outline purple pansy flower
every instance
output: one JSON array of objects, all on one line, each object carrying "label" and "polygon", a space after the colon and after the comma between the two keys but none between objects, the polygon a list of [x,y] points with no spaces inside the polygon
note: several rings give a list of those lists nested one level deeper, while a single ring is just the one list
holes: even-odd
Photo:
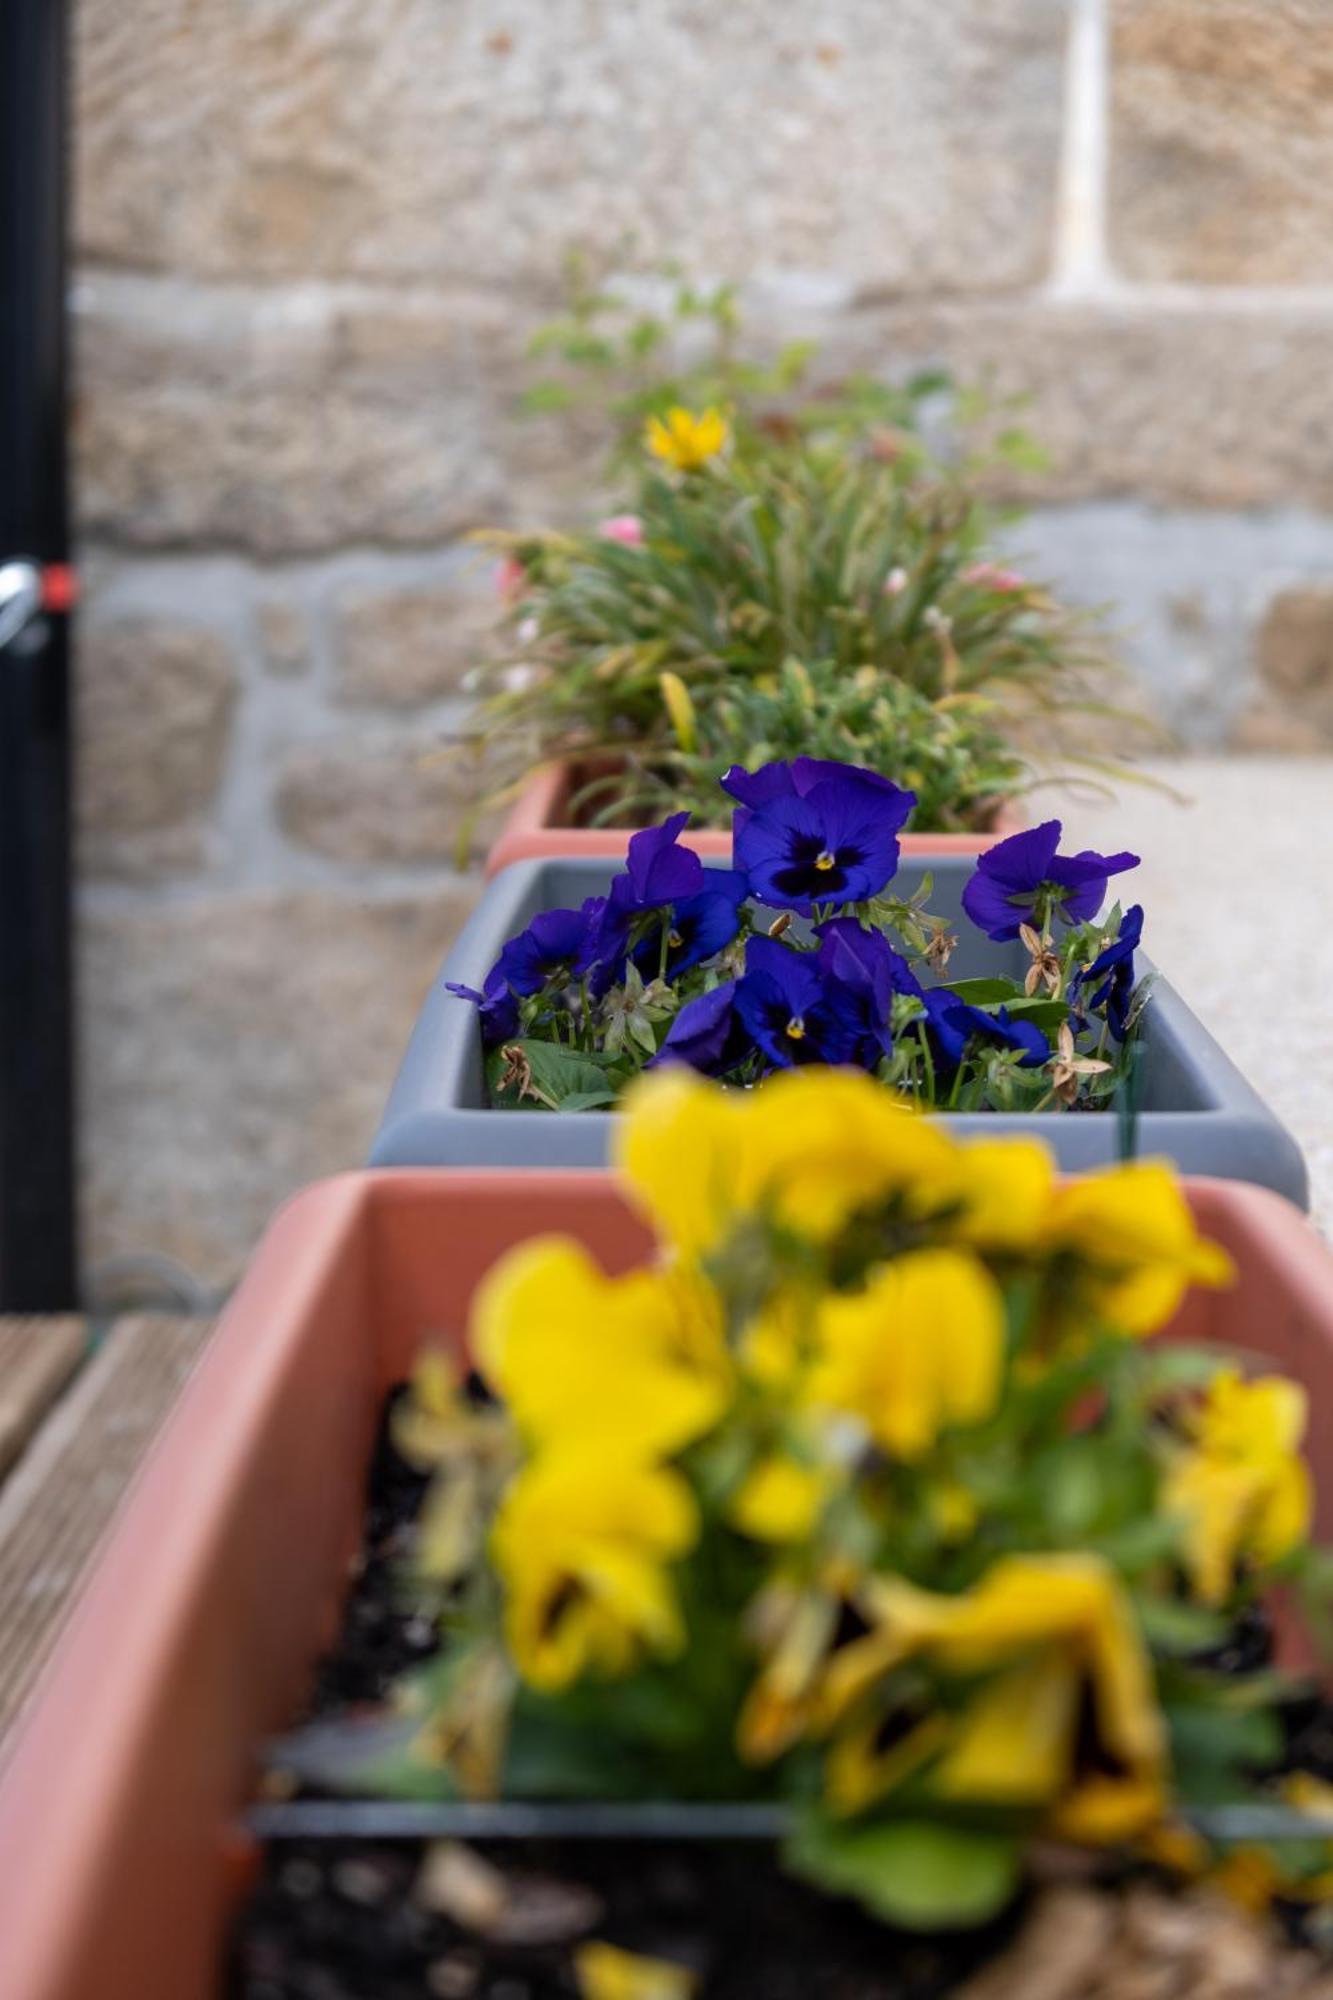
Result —
[{"label": "purple pansy flower", "polygon": [[594,955],[605,963],[619,964],[623,960],[635,919],[644,913],[693,898],[707,887],[704,865],[697,854],[676,844],[691,815],[687,810],[669,817],[661,825],[644,829],[632,836],[628,844],[625,870],[613,879],[593,947]]},{"label": "purple pansy flower", "polygon": [[463,984],[446,981],[446,990],[458,997],[470,1002],[478,1008],[480,1025],[484,1044],[489,1047],[504,1041],[515,1035],[519,1025],[518,1002],[498,964],[487,975],[482,992]]},{"label": "purple pansy flower", "polygon": [[962,1001],[945,988],[929,990],[924,997],[928,1030],[937,1064],[946,1069],[954,1070],[963,1059],[969,1041],[978,1036],[996,1045],[1023,1051],[1020,1067],[1036,1067],[1048,1060],[1051,1052],[1047,1038],[1033,1022],[1011,1016],[1003,1005],[992,1013]]},{"label": "purple pansy flower", "polygon": [[538,913],[524,931],[504,945],[494,969],[505,981],[514,994],[525,997],[536,993],[562,970],[568,972],[585,959],[590,939],[596,930],[601,907],[585,904],[581,909],[557,909]]},{"label": "purple pansy flower", "polygon": [[[791,773],[791,788],[776,792],[735,816],[734,850],[736,865],[746,873],[751,893],[761,902],[810,916],[816,903],[834,906],[870,899],[881,891],[896,872],[899,856],[898,833],[915,804],[915,795],[857,767],[799,759],[789,767],[769,766],[759,773],[739,775],[766,788],[775,769]],[[813,772],[817,775],[804,791],[796,790],[798,770],[801,783]],[[736,772],[728,773],[735,794]]]},{"label": "purple pansy flower", "polygon": [[1099,979],[1103,982],[1091,996],[1089,1006],[1104,1012],[1108,1025],[1117,1040],[1123,1040],[1128,1026],[1128,1013],[1134,986],[1134,954],[1140,943],[1144,916],[1142,906],[1134,905],[1123,913],[1117,935],[1091,963],[1077,975],[1075,1004],[1081,1003],[1081,995]]},{"label": "purple pansy flower", "polygon": [[[724,949],[736,936],[740,927],[739,909],[747,894],[746,879],[734,870],[710,869],[704,871],[705,886],[700,892],[675,903],[671,911],[665,974],[669,982]],[[660,938],[651,931],[634,952],[634,962],[645,979],[656,976],[661,959]]]},{"label": "purple pansy flower", "polygon": [[922,989],[905,958],[888,941],[881,932],[867,929],[854,918],[831,919],[816,930],[821,943],[816,961],[821,970],[840,983],[846,998],[847,1010],[858,1026],[856,1057],[868,1067],[892,1052],[891,1007],[895,993],[921,997]]},{"label": "purple pansy flower", "polygon": [[1139,866],[1139,856],[1124,851],[1107,857],[1089,850],[1066,856],[1057,852],[1063,826],[1057,819],[1006,838],[980,855],[975,871],[963,891],[962,905],[972,922],[997,942],[1018,937],[1021,925],[1033,922],[1039,900],[1047,905],[1049,914],[1071,925],[1091,919],[1101,907],[1109,877]]},{"label": "purple pansy flower", "polygon": [[779,1068],[811,1063],[841,1063],[851,1058],[856,1037],[855,1015],[839,982],[820,969],[814,954],[795,951],[772,939],[755,936],[747,945],[745,975],[736,983],[735,1008],[742,1023],[767,1059]]},{"label": "purple pansy flower", "polygon": [[735,1067],[750,1053],[753,1045],[737,1015],[734,1004],[737,981],[728,981],[686,1003],[676,1016],[658,1054],[646,1067],[680,1061],[707,1075],[722,1076]]}]

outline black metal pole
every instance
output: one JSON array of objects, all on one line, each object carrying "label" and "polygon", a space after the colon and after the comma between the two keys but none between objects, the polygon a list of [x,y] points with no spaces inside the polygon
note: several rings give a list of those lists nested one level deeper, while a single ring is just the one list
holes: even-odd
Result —
[{"label": "black metal pole", "polygon": [[[42,582],[69,560],[65,446],[65,25],[63,0],[0,0],[0,575],[10,578],[10,618],[0,589],[0,1310],[16,1312],[66,1309],[77,1302],[75,1203],[70,865],[70,703],[67,625],[63,597]],[[21,561],[34,565],[38,600],[27,616],[12,587]]]}]

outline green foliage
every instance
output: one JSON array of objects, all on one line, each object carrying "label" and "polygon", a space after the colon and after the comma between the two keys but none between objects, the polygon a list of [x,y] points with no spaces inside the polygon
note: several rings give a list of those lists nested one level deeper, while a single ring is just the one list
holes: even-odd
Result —
[{"label": "green foliage", "polygon": [[[753,764],[802,752],[862,764],[911,784],[918,793],[917,830],[964,830],[987,824],[997,802],[1023,788],[1047,760],[1097,762],[1095,741],[1077,741],[1108,713],[1092,696],[1109,667],[1093,623],[1059,604],[1045,588],[986,562],[998,518],[983,496],[997,467],[1032,469],[1040,457],[1008,407],[926,370],[897,385],[859,377],[825,380],[811,342],[793,342],[761,361],[742,348],[735,290],[700,291],[671,276],[662,312],[640,312],[574,276],[569,312],[537,336],[534,354],[560,371],[534,385],[527,407],[548,413],[593,404],[613,434],[614,505],[642,523],[643,544],[631,547],[597,532],[485,536],[522,565],[527,586],[513,607],[510,642],[484,678],[483,732],[489,744],[539,760],[568,756],[592,773],[573,803],[590,824],[630,823],[688,805],[704,824],[717,822],[716,777],[733,762]],[[666,470],[645,447],[645,424],[674,408],[724,413],[728,444],[696,471]],[[684,733],[663,697],[663,672],[683,682],[694,717]]]}]

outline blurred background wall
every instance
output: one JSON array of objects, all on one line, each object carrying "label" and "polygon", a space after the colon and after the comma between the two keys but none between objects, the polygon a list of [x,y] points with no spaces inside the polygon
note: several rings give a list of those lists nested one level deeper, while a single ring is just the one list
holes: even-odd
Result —
[{"label": "blurred background wall", "polygon": [[88,592],[80,637],[83,1083],[88,1254],[164,1248],[214,1281],[229,1276],[281,1195],[362,1155],[420,995],[475,889],[454,863],[463,786],[457,765],[421,754],[459,726],[461,678],[493,614],[488,575],[461,538],[479,523],[536,520],[586,504],[594,450],[561,420],[518,415],[527,337],[558,303],[562,259],[573,246],[676,257],[701,278],[744,280],[748,316],[766,338],[818,335],[832,365],[904,370],[934,360],[1025,394],[1051,466],[1015,484],[1033,510],[1014,541],[1032,567],[1086,601],[1113,600],[1125,650],[1157,710],[1191,745],[1305,750],[1333,744],[1333,10],[1322,0],[77,0],[77,481]]}]

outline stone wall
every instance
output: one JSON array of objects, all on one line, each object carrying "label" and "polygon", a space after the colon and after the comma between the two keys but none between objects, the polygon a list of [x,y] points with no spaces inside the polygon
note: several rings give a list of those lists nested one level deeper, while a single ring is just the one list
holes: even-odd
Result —
[{"label": "stone wall", "polygon": [[212,1282],[230,1277],[276,1200],[301,1181],[360,1159],[422,989],[475,890],[455,855],[470,782],[445,747],[461,720],[460,678],[491,616],[487,579],[463,537],[479,523],[532,519],[576,505],[589,460],[555,421],[516,416],[526,337],[554,305],[565,252],[620,242],[744,284],[752,318],[770,332],[818,334],[836,362],[899,370],[932,358],[1026,394],[1051,467],[1021,484],[1033,511],[1014,539],[1032,565],[1086,601],[1113,601],[1129,657],[1160,714],[1192,742],[1306,749],[1333,743],[1333,18],[1324,0],[527,0],[77,0],[77,454],[87,600],[79,640],[87,1254],[165,1249]]}]

